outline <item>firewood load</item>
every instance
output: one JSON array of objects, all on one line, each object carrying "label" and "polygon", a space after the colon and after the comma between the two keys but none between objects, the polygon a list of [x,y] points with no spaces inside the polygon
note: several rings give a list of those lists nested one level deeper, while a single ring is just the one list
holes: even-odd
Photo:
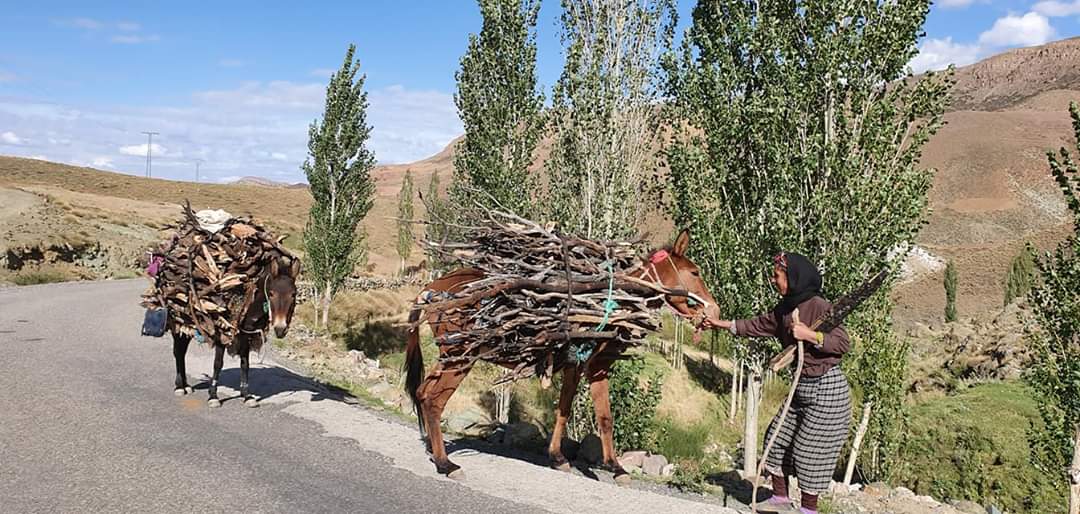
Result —
[{"label": "firewood load", "polygon": [[468,328],[448,334],[436,342],[444,348],[442,363],[458,365],[483,360],[514,366],[498,383],[539,375],[548,376],[568,363],[583,362],[603,344],[624,349],[641,342],[648,332],[658,329],[657,310],[665,305],[664,294],[688,296],[688,292],[669,289],[640,278],[647,264],[640,258],[641,242],[601,242],[558,234],[551,223],[546,226],[504,212],[482,209],[485,220],[471,227],[459,227],[463,232],[460,242],[421,241],[426,252],[435,260],[481,271],[485,277],[468,285],[458,294],[421,292],[418,300],[432,322],[462,323]]},{"label": "firewood load", "polygon": [[258,281],[273,259],[296,258],[280,244],[284,237],[275,237],[264,228],[250,219],[231,217],[211,223],[201,223],[188,204],[184,206],[184,217],[177,223],[171,242],[165,243],[161,253],[164,260],[157,272],[154,285],[143,295],[142,306],[160,308],[164,302],[168,310],[170,327],[199,340],[206,339],[230,346],[237,335],[241,321],[250,307],[263,308],[258,298]]}]

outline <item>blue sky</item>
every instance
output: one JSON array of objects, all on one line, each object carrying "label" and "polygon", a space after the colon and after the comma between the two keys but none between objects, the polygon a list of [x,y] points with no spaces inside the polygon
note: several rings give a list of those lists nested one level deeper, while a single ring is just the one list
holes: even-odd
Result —
[{"label": "blue sky", "polygon": [[[440,151],[461,129],[452,100],[455,71],[469,33],[480,29],[480,16],[472,0],[356,1],[323,8],[297,2],[70,2],[2,0],[0,24],[0,154],[29,156],[141,175],[147,143],[141,131],[156,130],[154,176],[191,180],[198,159],[204,180],[225,181],[250,174],[285,181],[303,180],[298,168],[306,154],[307,125],[320,114],[327,74],[339,66],[347,44],[356,42],[370,100],[369,121],[374,127],[371,146],[382,163],[410,162]],[[911,63],[919,71],[952,63],[966,64],[1008,48],[1033,45],[1080,34],[1080,0],[1041,1],[1013,0],[939,0],[932,10],[920,56]],[[549,90],[560,70],[562,61],[557,25],[560,8],[556,0],[543,0],[538,31],[540,82]],[[695,0],[679,0],[679,12],[684,28]]]}]

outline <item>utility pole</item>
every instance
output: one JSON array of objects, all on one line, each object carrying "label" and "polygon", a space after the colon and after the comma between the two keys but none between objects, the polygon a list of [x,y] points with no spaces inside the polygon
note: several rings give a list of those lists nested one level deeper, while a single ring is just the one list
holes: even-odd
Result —
[{"label": "utility pole", "polygon": [[195,177],[195,182],[199,184],[199,169],[202,162],[205,162],[201,159],[196,159],[195,162],[196,166]]},{"label": "utility pole", "polygon": [[141,132],[144,134],[148,135],[147,157],[146,166],[146,177],[149,178],[151,177],[151,159],[152,139],[154,135],[160,135],[156,132]]}]

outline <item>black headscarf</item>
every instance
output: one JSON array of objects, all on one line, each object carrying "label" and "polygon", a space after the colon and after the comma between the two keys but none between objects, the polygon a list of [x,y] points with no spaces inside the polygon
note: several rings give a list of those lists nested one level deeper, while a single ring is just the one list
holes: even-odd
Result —
[{"label": "black headscarf", "polygon": [[774,259],[774,264],[778,264],[785,268],[788,282],[788,292],[773,311],[782,316],[790,313],[803,302],[815,296],[821,296],[822,278],[816,266],[808,259],[802,255],[791,253],[780,253]]}]

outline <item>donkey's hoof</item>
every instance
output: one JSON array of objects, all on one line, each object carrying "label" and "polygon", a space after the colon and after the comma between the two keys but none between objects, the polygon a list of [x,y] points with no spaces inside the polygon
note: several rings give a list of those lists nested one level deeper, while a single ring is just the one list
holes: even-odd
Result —
[{"label": "donkey's hoof", "polygon": [[215,399],[209,399],[208,402],[208,406],[211,408],[218,408],[221,406],[221,402],[219,399],[213,398]]},{"label": "donkey's hoof", "polygon": [[552,470],[553,469],[564,472],[569,472],[573,469],[569,462],[563,462],[561,463],[551,463]]},{"label": "donkey's hoof", "polygon": [[459,468],[449,472],[447,475],[448,478],[458,481],[462,481],[466,478],[464,470]]},{"label": "donkey's hoof", "polygon": [[254,396],[250,396],[243,401],[244,405],[248,407],[253,408],[259,407],[260,403],[258,399]]},{"label": "donkey's hoof", "polygon": [[180,396],[184,396],[190,393],[188,392],[186,388],[176,388],[174,391],[174,395],[179,397]]}]

